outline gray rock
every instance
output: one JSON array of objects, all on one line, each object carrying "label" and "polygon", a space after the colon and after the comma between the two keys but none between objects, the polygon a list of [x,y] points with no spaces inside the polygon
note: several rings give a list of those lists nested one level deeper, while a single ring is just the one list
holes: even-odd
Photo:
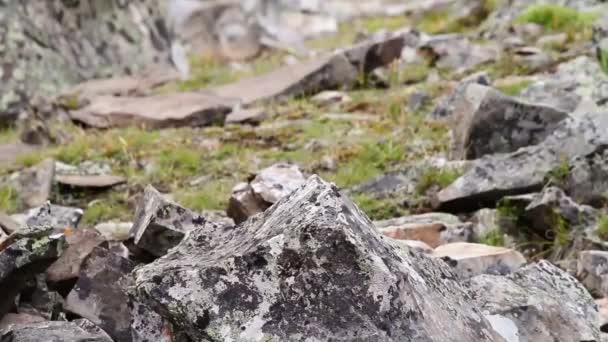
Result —
[{"label": "gray rock", "polygon": [[426,214],[407,216],[374,222],[374,224],[383,235],[399,240],[415,240],[424,242],[433,248],[449,243],[456,242],[466,242],[471,241],[472,235],[472,225],[470,224],[461,222],[457,217],[449,214],[437,213],[428,213]]},{"label": "gray rock", "polygon": [[186,233],[204,225],[208,218],[183,207],[178,204],[166,199],[155,189],[151,186],[147,186],[144,191],[144,194],[137,208],[133,225],[131,229],[130,234],[134,239],[135,244],[140,248],[158,257],[166,254],[168,250],[181,242]]},{"label": "gray rock", "polygon": [[430,99],[431,99],[428,93],[421,91],[416,91],[409,96],[407,104],[410,111],[415,112],[420,110],[429,103]]},{"label": "gray rock", "polygon": [[476,209],[485,204],[494,205],[497,200],[507,195],[529,193],[540,189],[543,185],[547,174],[554,170],[564,163],[578,156],[590,155],[602,150],[604,145],[608,142],[608,116],[603,113],[585,115],[580,118],[565,119],[560,125],[548,138],[538,145],[525,147],[511,153],[486,156],[474,162],[473,167],[466,172],[452,184],[438,193],[437,197],[440,208],[447,211]]},{"label": "gray rock", "polygon": [[15,184],[22,204],[25,208],[31,208],[41,206],[46,203],[50,195],[55,171],[54,166],[54,161],[51,159],[46,159],[37,165],[20,172]]},{"label": "gray rock", "polygon": [[129,239],[129,234],[133,224],[132,222],[106,222],[98,224],[94,227],[107,241],[124,241]]},{"label": "gray rock", "polygon": [[1,212],[0,213],[0,230],[9,234],[19,229],[19,225],[14,219],[7,215]]},{"label": "gray rock", "polygon": [[453,159],[476,159],[487,154],[504,153],[513,152],[522,147],[538,144],[556,129],[558,123],[567,117],[566,113],[550,107],[526,103],[505,95],[492,88],[473,83],[470,83],[457,91],[453,98],[452,106],[448,112],[452,129],[453,140],[452,155]]},{"label": "gray rock", "polygon": [[45,269],[57,259],[61,253],[63,248],[63,236],[49,236],[52,230],[49,228],[44,229],[32,230],[27,233],[23,232],[14,233],[0,245],[0,291],[3,295],[0,299],[0,317],[7,313],[14,303],[14,299],[25,286],[27,281],[37,274],[43,273]]},{"label": "gray rock", "polygon": [[[385,242],[373,227],[371,221],[333,186],[313,176],[301,188],[281,200],[264,213],[231,230],[209,224],[192,232],[185,241],[163,258],[134,271],[134,283],[129,292],[138,300],[179,326],[193,340],[215,339],[220,340],[233,339],[279,341],[287,340],[308,341],[336,340],[429,341],[454,341],[475,340],[500,341],[479,312],[469,305],[470,299],[455,281],[455,276],[442,264],[413,253],[405,254]],[[450,322],[450,329],[446,330],[442,322]]]},{"label": "gray rock", "polygon": [[[1,88],[0,111],[15,116],[19,114],[29,100],[36,95],[53,95],[80,81],[94,78],[125,74],[138,71],[155,62],[161,63],[167,61],[170,38],[162,13],[163,4],[159,1],[142,2],[113,0],[101,5],[95,1],[87,0],[76,2],[60,1],[51,5],[46,2],[23,2],[5,1],[0,4],[1,22],[1,39],[7,52],[2,61],[2,67],[5,71]],[[85,20],[87,25],[81,25]]]},{"label": "gray rock", "polygon": [[461,81],[451,93],[441,98],[438,104],[431,113],[431,118],[438,120],[447,120],[449,121],[454,113],[467,104],[464,100],[466,100],[466,90],[470,84],[477,84],[485,86],[491,86],[491,81],[485,73],[481,74],[475,74]]},{"label": "gray rock", "polygon": [[76,229],[83,214],[83,210],[78,208],[55,205],[48,203],[40,207],[31,209],[24,213],[10,216],[22,227],[27,226],[33,227],[38,226],[47,226],[52,227],[55,232],[62,232],[67,229]]},{"label": "gray rock", "polygon": [[589,291],[600,297],[606,297],[608,294],[608,252],[596,250],[589,251],[583,251],[579,253],[578,257],[577,272],[577,276]]},{"label": "gray rock", "polygon": [[491,233],[497,231],[499,228],[499,219],[497,210],[493,209],[484,208],[474,213],[470,220],[473,224],[473,241],[478,242],[482,242],[479,240],[487,236]]},{"label": "gray rock", "polygon": [[88,319],[97,324],[117,342],[131,342],[130,326],[131,322],[131,312],[129,307],[127,294],[123,291],[122,280],[136,266],[130,261],[112,253],[107,249],[95,246],[92,251],[84,261],[81,268],[78,281],[66,299],[66,310]]},{"label": "gray rock", "polygon": [[535,82],[521,92],[521,97],[530,102],[548,105],[555,107],[563,111],[574,114],[597,111],[603,111],[608,109],[608,74],[603,73],[598,63],[591,58],[585,56],[581,56],[572,60],[559,65],[556,72],[541,78],[538,82]]},{"label": "gray rock", "polygon": [[249,217],[265,210],[280,199],[288,195],[294,190],[304,183],[305,179],[298,166],[290,164],[279,163],[262,170],[253,178],[249,184],[240,184],[235,187],[231,196],[227,213],[235,222],[240,223]]},{"label": "gray rock", "polygon": [[456,34],[446,34],[442,35],[432,36],[427,39],[422,41],[418,48],[421,52],[429,58],[433,65],[439,68],[444,68],[455,69],[458,73],[463,73],[481,64],[491,62],[497,59],[499,51],[498,46],[482,45],[472,43],[467,37]]},{"label": "gray rock", "polygon": [[43,341],[48,342],[114,342],[106,333],[94,324],[86,320],[80,319],[70,322],[58,322],[60,321],[32,323],[20,325],[14,325],[4,330],[0,330],[0,340],[8,342],[39,342]]},{"label": "gray rock", "polygon": [[132,319],[131,326],[132,342],[149,342],[153,341],[158,342],[177,342],[181,340],[173,333],[173,329],[170,323],[163,319],[160,315],[144,305],[135,301],[130,301]]},{"label": "gray rock", "polygon": [[32,315],[24,313],[9,313],[5,315],[0,320],[0,331],[5,330],[13,325],[22,325],[26,324],[42,322],[46,321],[46,319],[40,316],[36,315]]},{"label": "gray rock", "polygon": [[474,301],[483,311],[495,330],[499,333],[508,341],[598,341],[600,334],[597,323],[598,313],[591,296],[577,280],[555,266],[545,261],[525,267],[507,276],[483,275],[475,277],[470,280],[470,289]]},{"label": "gray rock", "polygon": [[93,249],[106,240],[94,229],[80,229],[66,236],[66,241],[68,246],[60,258],[56,261],[46,270],[47,280],[50,282],[59,282],[78,278],[83,261],[93,250]]},{"label": "gray rock", "polygon": [[253,108],[249,109],[236,109],[226,116],[225,124],[248,124],[255,125],[259,124],[268,117],[268,112],[263,108]]},{"label": "gray rock", "polygon": [[483,274],[494,274],[503,275],[511,273],[518,269],[527,262],[522,254],[512,249],[471,243],[458,242],[443,245],[438,247],[433,251],[432,256],[441,259],[455,269],[455,273],[461,278],[464,279]]},{"label": "gray rock", "polygon": [[603,150],[589,155],[576,157],[567,164],[569,165],[564,165],[564,173],[560,179],[553,179],[551,180],[566,191],[576,202],[591,205],[595,207],[602,207],[606,199],[606,194],[608,190],[608,150]]}]

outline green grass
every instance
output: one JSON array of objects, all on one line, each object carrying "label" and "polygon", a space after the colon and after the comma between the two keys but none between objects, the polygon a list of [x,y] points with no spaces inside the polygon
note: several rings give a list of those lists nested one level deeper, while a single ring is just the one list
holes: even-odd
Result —
[{"label": "green grass", "polygon": [[479,243],[487,245],[500,247],[505,246],[504,235],[499,229],[494,229],[483,236],[479,238]]},{"label": "green grass", "polygon": [[400,216],[407,215],[407,211],[396,203],[390,200],[381,199],[377,199],[365,194],[357,194],[352,196],[352,199],[355,204],[373,220],[382,220]]},{"label": "green grass", "polygon": [[518,96],[521,92],[523,90],[529,87],[532,82],[527,80],[507,85],[497,87],[497,89],[504,93],[505,94],[511,96]]},{"label": "green grass", "polygon": [[21,165],[25,167],[30,167],[35,165],[41,162],[45,158],[44,153],[32,152],[34,153],[29,153],[21,155],[20,155],[16,158],[16,162]]},{"label": "green grass", "polygon": [[564,184],[567,180],[570,173],[570,164],[568,159],[564,158],[559,164],[549,171],[546,177],[548,183],[553,184],[560,186]]},{"label": "green grass", "polygon": [[18,208],[19,204],[16,190],[10,186],[5,185],[0,187],[0,211],[7,213],[14,213]]},{"label": "green grass", "polygon": [[597,235],[601,238],[605,240],[608,240],[608,215],[603,214],[599,219],[596,231]]},{"label": "green grass", "polygon": [[0,128],[0,143],[5,143],[14,141],[18,140],[18,133],[16,129],[12,128]]},{"label": "green grass", "polygon": [[549,30],[554,31],[558,31],[570,33],[590,28],[599,15],[596,13],[591,13],[581,12],[571,8],[557,5],[547,4],[541,5],[532,5],[524,10],[520,17],[517,18],[516,22],[521,23],[532,23],[540,25]]},{"label": "green grass", "polygon": [[186,207],[199,212],[206,210],[225,210],[227,207],[233,185],[228,182],[220,180],[211,180],[198,189],[192,189],[180,191],[176,195],[176,201]]},{"label": "green grass", "polygon": [[435,187],[442,189],[450,185],[451,184],[462,175],[462,171],[457,169],[451,169],[449,168],[441,169],[434,167],[430,167],[423,173],[418,181],[416,188],[416,193],[423,195],[429,190]]},{"label": "green grass", "polygon": [[115,219],[124,219],[129,220],[133,218],[133,213],[126,204],[125,194],[117,193],[119,192],[112,192],[105,196],[101,197],[90,203],[88,207],[85,210],[81,222],[81,226],[91,226],[103,222]]},{"label": "green grass", "polygon": [[602,42],[600,42],[599,52],[599,59],[600,65],[603,71],[608,75],[608,39],[606,39]]}]

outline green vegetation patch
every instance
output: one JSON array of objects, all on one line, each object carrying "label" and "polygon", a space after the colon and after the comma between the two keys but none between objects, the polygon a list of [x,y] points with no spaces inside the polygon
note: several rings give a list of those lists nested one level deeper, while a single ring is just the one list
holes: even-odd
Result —
[{"label": "green vegetation patch", "polygon": [[416,187],[417,194],[425,194],[429,190],[435,187],[442,189],[450,185],[464,173],[461,170],[452,168],[444,168],[442,169],[434,167],[430,167],[422,173]]},{"label": "green vegetation patch", "polygon": [[572,32],[583,29],[589,28],[599,16],[597,13],[581,12],[571,8],[552,4],[542,4],[540,5],[532,5],[527,7],[516,21],[519,23],[532,23],[540,25],[547,29],[555,31]]},{"label": "green vegetation patch", "polygon": [[382,220],[400,216],[407,215],[407,210],[391,199],[380,199],[374,198],[366,194],[357,194],[352,196],[352,199],[355,204],[373,220]]},{"label": "green vegetation patch", "polygon": [[7,213],[14,213],[18,209],[19,203],[18,199],[17,192],[13,187],[6,185],[0,187],[0,211]]}]

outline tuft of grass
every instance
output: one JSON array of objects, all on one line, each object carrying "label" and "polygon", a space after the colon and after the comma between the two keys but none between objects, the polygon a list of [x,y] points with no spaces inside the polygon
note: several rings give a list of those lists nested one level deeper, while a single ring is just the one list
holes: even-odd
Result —
[{"label": "tuft of grass", "polygon": [[200,151],[191,148],[185,147],[164,149],[157,158],[158,164],[159,179],[171,183],[171,179],[182,179],[195,176],[199,174],[202,168],[202,156]]},{"label": "tuft of grass", "polygon": [[451,184],[462,175],[462,171],[457,169],[452,169],[448,168],[444,169],[440,169],[435,167],[430,167],[423,173],[418,181],[416,186],[416,190],[418,194],[425,194],[429,190],[434,187],[438,187],[442,189],[450,185]]},{"label": "tuft of grass", "polygon": [[407,17],[403,16],[391,16],[389,17],[374,17],[361,19],[360,24],[363,29],[369,32],[375,32],[384,29],[392,31],[405,27],[408,23]]},{"label": "tuft of grass", "polygon": [[357,194],[351,197],[354,203],[373,220],[382,220],[400,216],[407,215],[408,211],[403,208],[393,201],[386,199],[380,199],[374,198],[366,194]]},{"label": "tuft of grass", "polygon": [[523,90],[530,86],[530,85],[533,82],[526,80],[523,81],[511,84],[500,86],[496,88],[505,94],[511,96],[518,96],[522,91]]},{"label": "tuft of grass", "polygon": [[82,223],[87,226],[91,226],[103,222],[119,219],[128,219],[132,214],[124,200],[119,193],[113,193],[108,196],[104,196],[103,198],[97,199],[90,204],[89,205],[84,212],[82,219]]},{"label": "tuft of grass", "polygon": [[500,247],[505,246],[505,242],[504,235],[500,230],[501,229],[494,229],[483,236],[479,238],[479,243],[487,245]]},{"label": "tuft of grass", "polygon": [[600,45],[598,48],[598,54],[600,65],[603,71],[608,75],[608,39],[604,39],[601,43],[600,41]]},{"label": "tuft of grass", "polygon": [[4,143],[18,140],[18,133],[16,129],[12,128],[0,128],[0,143]]},{"label": "tuft of grass", "polygon": [[558,31],[570,33],[590,28],[595,20],[599,17],[599,13],[581,12],[571,8],[563,6],[550,4],[538,4],[527,7],[523,12],[515,21],[519,23],[532,23],[540,25],[549,30],[554,31]]},{"label": "tuft of grass", "polygon": [[19,204],[18,200],[17,191],[11,186],[6,185],[0,187],[0,211],[8,213],[14,213],[18,208]]},{"label": "tuft of grass", "polygon": [[16,158],[16,162],[21,165],[25,167],[30,167],[35,165],[39,163],[43,160],[45,159],[45,157],[42,153],[38,153],[34,152],[35,153],[29,153],[21,155],[20,155]]},{"label": "tuft of grass", "polygon": [[194,190],[189,190],[176,193],[176,201],[187,208],[200,212],[207,210],[226,210],[231,191],[231,185],[227,182],[219,180],[213,180],[203,185],[202,187]]},{"label": "tuft of grass", "polygon": [[566,181],[569,175],[570,171],[570,164],[567,158],[563,158],[561,162],[551,170],[547,174],[546,178],[548,183],[554,184],[558,186],[563,185]]},{"label": "tuft of grass", "polygon": [[598,224],[596,230],[597,235],[602,239],[604,240],[608,240],[608,215],[602,215],[599,219]]}]

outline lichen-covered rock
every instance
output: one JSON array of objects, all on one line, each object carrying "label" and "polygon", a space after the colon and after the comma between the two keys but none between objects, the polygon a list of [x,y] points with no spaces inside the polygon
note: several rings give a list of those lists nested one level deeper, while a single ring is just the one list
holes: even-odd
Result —
[{"label": "lichen-covered rock", "polygon": [[91,253],[84,261],[81,268],[78,281],[66,299],[66,309],[97,324],[113,338],[115,342],[131,342],[131,313],[128,303],[128,298],[123,289],[122,279],[135,267],[134,263],[115,254],[104,248],[95,247]]},{"label": "lichen-covered rock", "polygon": [[507,195],[519,194],[533,192],[541,189],[548,174],[574,158],[592,154],[604,150],[603,146],[608,143],[608,115],[604,113],[586,114],[579,118],[569,118],[563,121],[557,129],[546,139],[541,144],[522,148],[511,153],[486,156],[476,161],[473,166],[452,184],[438,193],[437,197],[440,209],[447,210],[477,209],[485,204],[494,205],[497,200]]},{"label": "lichen-covered rock", "polygon": [[[144,194],[136,211],[135,220],[131,229],[130,234],[134,239],[136,245],[155,256],[161,256],[167,253],[168,250],[180,243],[186,233],[199,227],[203,227],[210,217],[201,215],[183,207],[176,203],[167,200],[155,189],[151,186],[147,186],[144,191]],[[228,221],[222,220],[218,220],[224,223],[228,224]]]},{"label": "lichen-covered rock", "polygon": [[472,225],[470,224],[461,222],[457,217],[449,214],[439,213],[428,213],[426,214],[407,216],[374,222],[374,224],[383,235],[399,240],[414,240],[421,241],[434,248],[441,245],[454,242],[467,242],[471,240],[472,234]]},{"label": "lichen-covered rock", "polygon": [[252,179],[250,183],[243,183],[236,186],[233,190],[227,211],[228,215],[238,223],[245,221],[248,217],[252,216],[265,210],[280,199],[288,195],[294,190],[304,183],[305,179],[298,166],[290,164],[279,163],[271,166],[258,172],[256,176]]},{"label": "lichen-covered rock", "polygon": [[31,208],[41,206],[46,203],[50,196],[55,170],[54,161],[51,159],[47,159],[38,164],[20,172],[15,182],[15,186],[18,190],[19,197],[22,205],[25,208]]},{"label": "lichen-covered rock", "polygon": [[165,24],[162,1],[110,0],[48,1],[1,1],[0,6],[0,43],[5,53],[2,60],[3,80],[0,90],[1,95],[0,102],[0,125],[3,121],[1,117],[8,116],[16,117],[33,94],[53,95],[71,85],[83,80],[99,77],[105,77],[135,72],[155,62],[168,62],[168,52],[170,45],[170,34]]},{"label": "lichen-covered rock", "polygon": [[551,107],[523,102],[505,95],[492,88],[474,83],[469,83],[457,92],[457,98],[453,100],[452,113],[447,114],[451,119],[452,132],[453,138],[452,155],[453,159],[476,159],[488,154],[513,152],[520,148],[540,143],[555,130],[559,122],[568,117],[566,113]]},{"label": "lichen-covered rock", "polygon": [[94,324],[89,321],[83,319],[79,319],[71,322],[60,322],[60,321],[32,323],[20,325],[14,325],[4,330],[0,330],[0,340],[4,342],[39,342],[43,341],[48,342],[114,342],[107,334]]},{"label": "lichen-covered rock", "polygon": [[470,289],[475,303],[482,309],[494,328],[498,332],[508,341],[532,342],[537,341],[598,341],[600,333],[597,322],[598,314],[593,299],[581,284],[574,278],[550,263],[545,261],[540,262],[526,267],[506,276],[482,275],[470,279]]},{"label": "lichen-covered rock", "polygon": [[439,258],[455,269],[456,274],[465,279],[482,274],[497,274],[502,275],[510,273],[516,270],[526,263],[526,259],[518,252],[512,249],[471,243],[461,243],[448,244],[437,247],[432,254],[433,257]]},{"label": "lichen-covered rock", "polygon": [[63,249],[63,236],[49,236],[52,230],[49,228],[44,229],[34,230],[27,232],[30,234],[18,233],[13,233],[0,247],[0,292],[2,295],[0,298],[0,316],[6,313],[12,305],[14,299],[26,284],[26,281],[38,273],[43,273],[45,269],[57,259]]},{"label": "lichen-covered rock", "polygon": [[608,252],[597,250],[593,250],[589,251],[583,251],[579,253],[578,258],[577,276],[582,282],[588,290],[595,294],[603,297],[608,296]]},{"label": "lichen-covered rock", "polygon": [[12,218],[22,227],[36,227],[47,226],[52,228],[56,232],[62,232],[67,229],[68,230],[76,229],[83,214],[83,210],[79,208],[54,205],[47,202],[47,204],[29,210],[22,214],[13,215]]},{"label": "lichen-covered rock", "polygon": [[129,290],[135,300],[144,304],[175,324],[193,340],[215,340],[316,341],[339,340],[362,341],[500,341],[479,312],[469,304],[470,299],[455,281],[455,275],[442,264],[414,253],[405,253],[384,241],[374,228],[370,220],[349,200],[341,195],[337,188],[313,176],[300,188],[279,201],[262,215],[254,217],[230,230],[210,224],[195,230],[177,247],[153,263],[137,269],[133,272],[134,284]]}]

